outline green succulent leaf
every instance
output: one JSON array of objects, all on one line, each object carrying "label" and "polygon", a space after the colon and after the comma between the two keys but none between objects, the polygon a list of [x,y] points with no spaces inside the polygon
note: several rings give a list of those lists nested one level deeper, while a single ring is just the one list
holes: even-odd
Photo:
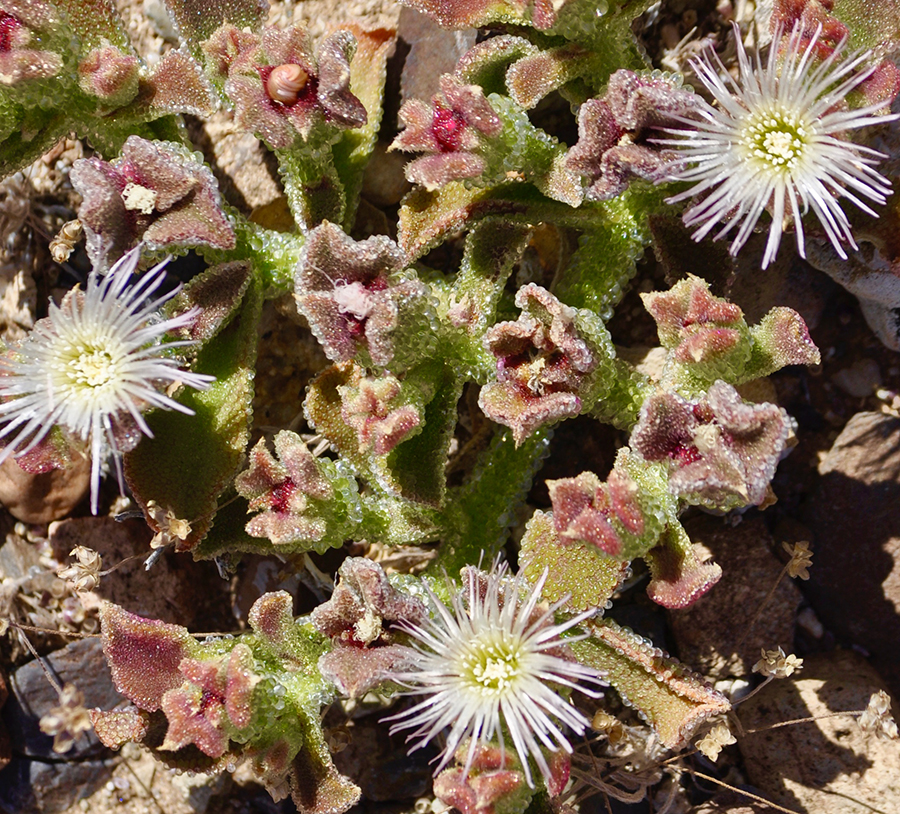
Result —
[{"label": "green succulent leaf", "polygon": [[125,477],[136,499],[144,509],[151,499],[162,508],[191,523],[191,534],[177,545],[180,550],[190,550],[204,537],[213,521],[219,496],[230,484],[241,464],[248,441],[261,296],[258,285],[254,280],[249,286],[239,308],[227,326],[198,351],[195,370],[215,376],[216,380],[208,390],[184,392],[180,397],[182,404],[194,411],[194,415],[157,411],[147,418],[153,435],[125,456]]},{"label": "green succulent leaf", "polygon": [[579,662],[595,668],[616,690],[625,702],[634,707],[654,729],[665,746],[674,749],[685,748],[699,725],[711,717],[727,712],[731,706],[725,697],[713,689],[701,678],[648,641],[610,619],[594,619],[583,625],[591,636],[570,645]]}]

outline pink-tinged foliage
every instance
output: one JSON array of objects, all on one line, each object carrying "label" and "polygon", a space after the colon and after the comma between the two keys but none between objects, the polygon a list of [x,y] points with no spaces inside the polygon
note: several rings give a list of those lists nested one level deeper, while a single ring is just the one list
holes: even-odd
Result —
[{"label": "pink-tinged foliage", "polygon": [[692,276],[679,282],[669,292],[654,292],[642,295],[645,307],[657,323],[660,342],[668,350],[672,351],[675,360],[683,364],[700,364],[719,361],[739,345],[746,330],[742,312],[739,307],[711,294],[707,282]]},{"label": "pink-tinged foliage", "polygon": [[588,542],[614,558],[622,552],[622,542],[617,525],[633,536],[644,532],[644,517],[637,499],[638,485],[623,471],[614,468],[606,483],[602,483],[596,475],[587,471],[575,477],[547,482],[553,506],[553,517],[555,528],[563,540]]},{"label": "pink-tinged foliage", "polygon": [[394,141],[390,148],[410,152],[423,152],[427,154],[411,162],[406,169],[407,178],[412,182],[421,184],[430,190],[436,189],[454,180],[477,177],[485,170],[485,160],[477,153],[486,140],[498,136],[504,126],[478,85],[466,85],[453,75],[445,74],[440,79],[440,92],[433,97],[431,105],[419,99],[405,102],[398,115],[405,128]]},{"label": "pink-tinged foliage", "polygon": [[788,365],[815,365],[821,361],[820,353],[810,336],[807,325],[801,316],[795,310],[785,307],[775,307],[751,331],[754,341],[754,355],[759,357],[759,365],[762,369],[762,376]]},{"label": "pink-tinged foliage", "polygon": [[60,55],[51,51],[29,48],[36,33],[46,32],[58,21],[53,6],[40,0],[4,0],[0,6],[0,85],[14,86],[22,82],[55,76],[63,66]]},{"label": "pink-tinged foliage", "polygon": [[515,303],[523,311],[518,320],[498,323],[485,332],[484,342],[487,350],[497,358],[496,379],[483,387],[479,397],[479,406],[490,419],[510,427],[517,446],[536,429],[542,425],[577,415],[582,405],[579,390],[585,378],[596,366],[597,362],[589,346],[581,337],[575,323],[576,311],[563,304],[545,289],[529,283],[517,292]]},{"label": "pink-tinged foliage", "polygon": [[348,361],[364,349],[374,365],[385,366],[393,359],[394,351],[391,334],[397,326],[401,308],[411,300],[424,295],[426,289],[418,280],[401,278],[403,255],[394,242],[379,235],[357,243],[334,224],[325,222],[308,235],[297,271],[295,295],[298,309],[307,319],[314,334],[332,361]]},{"label": "pink-tinged foliage", "polygon": [[651,580],[647,587],[648,596],[659,605],[673,610],[685,608],[692,604],[714,586],[722,576],[722,568],[716,564],[700,562],[686,533],[679,524],[668,528],[657,546],[650,550],[644,557],[650,568]]},{"label": "pink-tinged foliage", "polygon": [[251,264],[246,261],[235,261],[211,267],[194,279],[173,298],[169,307],[170,312],[178,314],[196,309],[196,319],[176,332],[179,338],[202,344],[214,337],[228,322],[240,305],[251,279]]},{"label": "pink-tinged foliage", "polygon": [[218,99],[213,88],[197,62],[187,54],[179,50],[170,50],[163,55],[153,68],[149,75],[141,78],[139,103],[146,106],[155,113],[187,113],[197,116],[211,116],[218,108]]},{"label": "pink-tinged foliage", "polygon": [[[852,31],[846,24],[830,13],[834,6],[833,0],[775,0],[770,22],[771,31],[784,31],[779,48],[784,48],[795,25],[800,27],[803,47],[815,39],[814,58],[822,62],[832,55],[842,42],[850,37]],[[871,75],[860,84],[858,89],[862,96],[862,107],[882,103],[886,111],[900,92],[900,69],[890,60],[886,59],[877,65]],[[896,22],[896,3],[867,4],[866,13],[878,17],[882,15],[884,19],[882,31],[886,38],[880,45],[887,46],[895,28],[889,21]]]},{"label": "pink-tinged foliage", "polygon": [[393,676],[413,668],[415,664],[415,651],[404,645],[383,645],[364,647],[335,643],[335,648],[321,657],[318,663],[318,669],[327,680],[331,681],[342,695],[349,698],[360,698],[387,681]]},{"label": "pink-tinged foliage", "polygon": [[[530,795],[517,755],[493,745],[478,744],[468,774],[463,767],[451,767],[440,773],[434,780],[434,792],[436,797],[446,804],[458,810],[463,814],[500,814],[514,808]],[[469,744],[465,743],[460,746],[455,757],[458,763],[465,765]],[[568,763],[568,755],[564,753],[555,753],[563,756]],[[569,771],[564,772],[567,780]]]},{"label": "pink-tinged foliage", "polygon": [[382,623],[404,620],[414,624],[422,623],[427,616],[427,609],[420,599],[404,594],[392,587],[382,567],[378,564],[361,557],[353,557],[345,560],[339,570],[340,581],[330,599],[313,610],[311,617],[314,625],[323,635],[360,646],[371,644],[382,635]]},{"label": "pink-tinged foliage", "polygon": [[260,678],[253,673],[254,664],[252,653],[247,645],[238,643],[228,656],[209,660],[185,658],[178,667],[185,680],[182,685],[165,693],[160,705],[168,721],[168,729],[161,749],[174,751],[193,743],[206,755],[213,758],[221,757],[229,747],[229,724],[235,729],[247,728],[252,718],[252,691]]},{"label": "pink-tinged foliage", "polygon": [[198,647],[185,628],[155,620],[149,620],[131,613],[115,605],[103,603],[100,612],[104,653],[108,661],[116,688],[142,710],[152,712],[159,709],[165,693],[181,685],[185,678],[178,668],[183,660],[192,656]]},{"label": "pink-tinged foliage", "polygon": [[99,740],[108,748],[117,750],[128,742],[141,742],[146,736],[149,730],[149,718],[148,714],[133,707],[122,710],[105,711],[98,709],[89,710],[92,725]]},{"label": "pink-tinged foliage", "polygon": [[349,809],[360,800],[361,790],[348,778],[343,775],[335,768],[323,739],[319,736],[315,741],[305,743],[292,762],[289,778],[292,799],[301,814],[341,814]]},{"label": "pink-tinged foliage", "polygon": [[493,22],[516,23],[530,23],[539,30],[546,30],[554,25],[561,10],[571,0],[400,0],[406,5],[435,19],[441,26],[449,28],[471,28],[483,26]]},{"label": "pink-tinged foliage", "polygon": [[221,206],[217,183],[210,170],[181,145],[131,136],[126,141],[119,158],[110,163],[95,157],[76,161],[71,172],[73,186],[83,199],[77,214],[84,227],[87,250],[95,269],[101,272],[141,241],[152,251],[168,248],[205,246],[221,249],[232,249],[236,244],[235,234]]},{"label": "pink-tinged foliage", "polygon": [[345,695],[352,698],[361,696],[393,675],[412,669],[417,655],[411,648],[393,643],[392,623],[403,621],[418,624],[426,619],[427,611],[423,602],[392,587],[380,565],[364,558],[347,558],[339,569],[340,581],[330,599],[312,611],[312,622],[320,632],[333,639],[333,649],[319,659],[319,670]]},{"label": "pink-tinged foliage", "polygon": [[111,45],[105,45],[89,52],[78,65],[79,85],[84,92],[95,97],[109,108],[119,107],[131,101],[138,93],[141,63],[135,54],[125,53],[118,47]]},{"label": "pink-tinged foliage", "polygon": [[325,38],[319,45],[314,57],[307,32],[296,26],[264,29],[261,36],[225,23],[202,45],[209,71],[215,80],[224,81],[225,91],[235,107],[235,121],[239,127],[257,135],[275,149],[288,148],[299,135],[305,142],[318,125],[329,124],[344,128],[362,127],[367,121],[367,113],[363,105],[350,91],[350,63],[356,47],[356,38],[348,31],[339,31]]},{"label": "pink-tinged foliage", "polygon": [[16,458],[16,462],[23,471],[33,475],[44,474],[55,469],[64,469],[72,465],[75,459],[72,455],[83,455],[88,453],[88,448],[86,444],[79,444],[77,439],[67,438],[58,426],[52,429],[35,447],[28,452]]},{"label": "pink-tinged foliage", "polygon": [[229,739],[225,731],[224,690],[218,676],[218,664],[187,659],[182,662],[181,669],[187,679],[183,685],[166,693],[163,698],[161,707],[168,721],[168,729],[161,750],[175,751],[193,743],[205,754],[213,758],[221,757],[226,751]]},{"label": "pink-tinged foliage", "polygon": [[326,530],[326,523],[318,513],[316,502],[330,500],[333,496],[333,488],[320,470],[318,463],[301,438],[291,431],[280,431],[275,438],[274,443],[277,460],[268,450],[265,439],[261,439],[251,451],[249,468],[235,479],[235,489],[249,500],[249,511],[261,512],[247,523],[246,530],[252,537],[267,538],[276,545],[321,540]]},{"label": "pink-tinged foliage", "polygon": [[400,383],[393,375],[379,378],[362,378],[356,386],[340,386],[338,390],[342,397],[341,415],[344,421],[355,430],[358,436],[360,450],[370,451],[377,455],[386,455],[399,443],[408,437],[411,432],[421,424],[422,420],[417,406],[397,403],[402,389]]},{"label": "pink-tinged foliage", "polygon": [[643,405],[638,423],[631,434],[630,447],[646,460],[669,462],[669,490],[689,503],[727,510],[739,506],[758,505],[763,502],[790,431],[790,421],[786,413],[774,404],[745,404],[736,390],[724,382],[718,381],[710,388],[706,398],[691,402],[671,392],[656,392]]},{"label": "pink-tinged foliage", "polygon": [[248,620],[251,627],[264,641],[267,648],[279,657],[299,662],[305,650],[300,641],[300,635],[293,617],[293,598],[285,591],[265,593],[253,604],[248,615]]},{"label": "pink-tinged foliage", "polygon": [[666,78],[652,78],[622,69],[613,74],[603,98],[589,100],[580,107],[578,119],[579,142],[567,152],[565,162],[568,169],[588,178],[589,183],[584,196],[589,200],[606,200],[621,194],[634,178],[653,179],[659,177],[667,166],[678,159],[677,151],[664,149],[653,143],[655,128],[677,126],[681,117],[688,117],[699,104],[696,95],[680,88]]}]

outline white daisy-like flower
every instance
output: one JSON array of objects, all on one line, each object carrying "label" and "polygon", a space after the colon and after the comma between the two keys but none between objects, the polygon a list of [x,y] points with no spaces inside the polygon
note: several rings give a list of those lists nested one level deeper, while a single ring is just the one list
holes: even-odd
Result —
[{"label": "white daisy-like flower", "polygon": [[84,291],[76,289],[68,293],[59,306],[51,303],[48,316],[36,323],[31,334],[0,361],[0,439],[10,438],[0,455],[0,461],[30,453],[56,425],[74,439],[91,447],[91,507],[97,513],[101,468],[109,452],[113,454],[121,486],[121,448],[126,438],[129,449],[135,442],[133,424],[144,434],[153,437],[142,413],[155,407],[192,414],[191,410],[164,393],[163,388],[182,385],[205,390],[215,377],[185,371],[168,354],[172,348],[193,344],[189,341],[161,342],[163,335],[189,324],[197,315],[196,309],[166,320],[159,317],[159,307],[177,293],[177,289],[153,300],[152,296],[165,279],[164,262],[142,275],[134,285],[128,285],[140,258],[137,248],[118,261],[104,278],[92,271]]},{"label": "white daisy-like flower", "polygon": [[510,579],[502,566],[496,566],[489,574],[466,568],[464,589],[455,595],[449,608],[429,590],[436,616],[422,626],[407,623],[402,626],[416,639],[417,662],[413,669],[391,677],[409,690],[407,694],[424,696],[423,700],[391,719],[397,721],[391,732],[415,728],[409,739],[415,741],[412,752],[428,743],[449,726],[449,732],[436,772],[445,767],[465,739],[470,738],[464,772],[468,773],[479,744],[486,745],[498,738],[501,751],[505,748],[503,736],[508,735],[518,753],[528,785],[534,787],[528,757],[533,758],[545,780],[552,774],[542,749],[573,751],[562,726],[582,735],[590,721],[557,693],[553,686],[576,688],[590,695],[598,694],[577,682],[603,683],[596,671],[564,657],[566,641],[561,635],[594,613],[590,610],[557,625],[554,620],[562,601],[542,612],[537,606],[547,573],[523,596],[527,585],[520,575]]},{"label": "white daisy-like flower", "polygon": [[707,192],[704,198],[684,211],[684,224],[698,227],[693,236],[698,242],[725,220],[716,240],[739,226],[729,251],[735,256],[747,241],[765,208],[772,216],[762,265],[765,269],[777,253],[786,218],[794,222],[799,255],[805,257],[802,217],[812,208],[837,253],[846,260],[845,243],[856,249],[848,218],[837,201],[845,197],[866,213],[877,216],[862,198],[881,204],[891,192],[891,184],[871,168],[885,155],[845,139],[848,131],[897,119],[894,115],[874,115],[885,106],[878,103],[854,110],[845,109],[844,99],[875,71],[870,52],[840,58],[845,42],[841,42],[827,58],[816,64],[815,51],[822,26],[806,41],[798,25],[788,38],[780,68],[776,44],[781,40],[781,30],[776,30],[766,63],[748,58],[735,25],[740,81],[732,80],[714,51],[690,63],[717,104],[700,106],[698,121],[683,119],[686,129],[665,131],[680,137],[656,142],[680,149],[683,158],[663,180],[693,182],[695,186],[667,200],[672,204]]}]

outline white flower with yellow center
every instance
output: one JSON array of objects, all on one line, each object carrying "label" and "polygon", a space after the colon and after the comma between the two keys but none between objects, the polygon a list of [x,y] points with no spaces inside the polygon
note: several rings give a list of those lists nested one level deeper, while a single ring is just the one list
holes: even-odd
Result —
[{"label": "white flower with yellow center", "polygon": [[562,602],[542,611],[537,606],[547,573],[522,597],[527,585],[520,575],[514,579],[506,576],[504,567],[495,567],[489,574],[467,568],[465,589],[455,595],[449,608],[430,592],[435,611],[434,619],[422,627],[408,623],[403,626],[416,639],[417,660],[414,669],[391,677],[411,693],[425,698],[391,720],[399,721],[391,731],[415,728],[409,739],[416,740],[412,750],[422,747],[449,726],[446,743],[436,771],[445,767],[466,737],[470,739],[465,767],[467,774],[479,744],[486,745],[499,740],[499,747],[504,750],[504,737],[508,735],[518,753],[528,785],[534,786],[528,757],[532,758],[545,778],[551,774],[543,749],[573,751],[562,727],[582,735],[589,722],[583,714],[558,694],[556,687],[577,688],[591,696],[597,693],[578,684],[581,680],[596,685],[602,683],[597,672],[563,656],[567,653],[562,634],[593,614],[591,610],[557,625],[553,619]]},{"label": "white flower with yellow center", "polygon": [[845,139],[847,131],[888,122],[898,116],[875,115],[884,103],[849,110],[843,100],[875,71],[875,67],[860,68],[871,60],[872,52],[840,58],[844,42],[817,65],[816,52],[821,25],[805,45],[802,30],[796,26],[788,38],[779,67],[777,43],[781,41],[781,30],[776,31],[766,64],[750,60],[735,26],[740,81],[731,78],[713,51],[690,63],[717,105],[699,107],[699,120],[682,119],[685,129],[666,131],[680,137],[656,142],[679,149],[683,158],[663,180],[693,182],[692,188],[667,200],[672,204],[705,193],[705,197],[683,213],[686,226],[698,226],[693,239],[700,241],[722,221],[726,221],[716,240],[739,226],[730,248],[731,255],[739,253],[766,208],[772,217],[761,267],[766,268],[776,255],[786,222],[793,221],[799,255],[805,257],[802,217],[812,208],[837,253],[846,260],[845,243],[856,249],[848,218],[837,201],[846,198],[869,215],[877,216],[861,197],[882,205],[891,191],[891,184],[871,168],[885,155]]},{"label": "white flower with yellow center", "polygon": [[188,341],[160,342],[163,335],[191,323],[197,315],[195,309],[170,319],[159,319],[159,307],[178,291],[150,299],[165,278],[164,263],[145,273],[134,286],[129,285],[140,255],[137,248],[121,259],[104,278],[91,272],[85,290],[70,291],[59,305],[51,303],[48,316],[36,323],[31,334],[0,361],[0,439],[11,438],[0,454],[0,461],[30,452],[58,425],[73,438],[90,446],[92,461],[91,479],[92,511],[97,512],[101,467],[108,453],[113,453],[121,485],[120,438],[135,434],[127,429],[132,420],[142,434],[153,437],[142,413],[155,407],[191,414],[191,410],[162,392],[166,387],[182,385],[204,390],[215,377],[181,370],[176,360],[167,355],[172,348],[192,344]]}]

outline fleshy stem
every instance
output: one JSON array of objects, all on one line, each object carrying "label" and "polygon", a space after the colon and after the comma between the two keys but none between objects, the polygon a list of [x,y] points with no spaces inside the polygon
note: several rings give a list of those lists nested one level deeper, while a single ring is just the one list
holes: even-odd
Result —
[{"label": "fleshy stem", "polygon": [[[428,566],[427,572],[433,575],[456,574],[467,564],[492,561],[504,542],[513,519],[513,512],[524,497],[549,450],[550,429],[538,429],[516,449],[509,429],[497,434],[482,455],[469,482],[452,495],[444,515],[446,521],[444,541],[438,555]],[[487,518],[497,518],[493,524]]]}]

